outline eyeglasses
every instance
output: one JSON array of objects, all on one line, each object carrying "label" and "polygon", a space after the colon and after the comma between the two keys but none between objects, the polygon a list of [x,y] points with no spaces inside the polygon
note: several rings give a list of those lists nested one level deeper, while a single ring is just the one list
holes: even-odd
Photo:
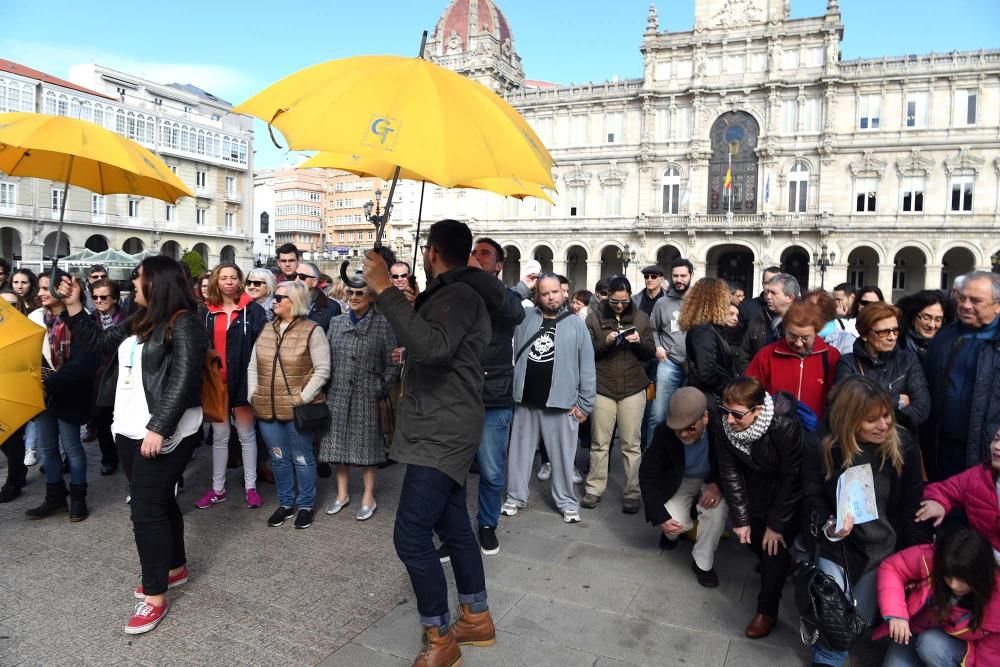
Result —
[{"label": "eyeglasses", "polygon": [[88,277],[94,281],[107,278],[107,274],[92,274]]},{"label": "eyeglasses", "polygon": [[696,422],[682,429],[674,429],[678,432],[683,433],[692,433],[697,431],[699,427],[700,422]]},{"label": "eyeglasses", "polygon": [[310,275],[308,274],[298,273],[296,274],[298,278],[298,279],[304,281],[308,279],[317,279],[317,276]]},{"label": "eyeglasses", "polygon": [[367,289],[351,289],[349,288],[344,291],[348,297],[364,297],[367,293]]},{"label": "eyeglasses", "polygon": [[659,279],[663,277],[661,275],[653,273],[644,273],[643,275],[644,279],[648,280],[653,279]]},{"label": "eyeglasses", "polygon": [[871,330],[870,332],[879,338],[884,339],[890,337],[898,337],[900,331],[899,327],[894,327],[890,328],[877,330]]},{"label": "eyeglasses", "polygon": [[598,290],[597,293],[599,296],[604,297],[608,296],[608,292],[605,290]]},{"label": "eyeglasses", "polygon": [[799,342],[803,344],[807,344],[815,338],[815,334],[810,335],[802,336],[786,333],[785,338],[787,342],[792,343]]},{"label": "eyeglasses", "polygon": [[395,280],[399,280],[406,279],[409,277],[409,273],[403,273],[399,274],[390,274],[391,279]]},{"label": "eyeglasses", "polygon": [[944,318],[941,316],[935,316],[928,314],[922,313],[916,314],[916,318],[926,323],[933,323],[942,324]]},{"label": "eyeglasses", "polygon": [[138,267],[134,269],[133,269],[130,274],[130,280],[133,281],[137,280],[140,276]]},{"label": "eyeglasses", "polygon": [[621,300],[610,298],[609,299],[609,303],[612,305],[625,305],[631,302],[629,299]]},{"label": "eyeglasses", "polygon": [[863,300],[859,301],[859,303],[862,308],[866,306],[875,304],[880,302],[877,300]]},{"label": "eyeglasses", "polygon": [[288,299],[289,301],[291,297],[287,295],[281,294],[275,294],[273,298],[274,298],[275,303],[281,303],[282,301]]},{"label": "eyeglasses", "polygon": [[250,280],[246,280],[246,285],[249,287],[261,287],[265,285],[265,281]]},{"label": "eyeglasses", "polygon": [[96,302],[110,301],[113,298],[109,295],[93,295],[93,300]]},{"label": "eyeglasses", "polygon": [[729,409],[722,405],[719,405],[719,410],[725,415],[729,415],[733,417],[737,420],[741,420],[747,415],[754,411],[758,406],[754,406],[744,411],[740,411]]}]

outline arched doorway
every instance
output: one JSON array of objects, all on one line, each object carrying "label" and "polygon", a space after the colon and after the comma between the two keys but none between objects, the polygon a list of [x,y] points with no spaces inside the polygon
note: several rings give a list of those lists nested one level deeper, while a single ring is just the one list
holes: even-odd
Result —
[{"label": "arched doorway", "polygon": [[[755,152],[759,134],[759,124],[750,114],[740,111],[732,111],[720,115],[713,124],[710,133],[712,155],[709,163],[708,186],[708,214],[738,213],[752,214],[757,212],[758,159]],[[731,187],[726,188],[727,173],[731,170]]]},{"label": "arched doorway", "polygon": [[220,262],[226,262],[235,263],[236,259],[236,251],[234,247],[230,245],[225,245],[222,249],[220,253]]},{"label": "arched doorway", "polygon": [[681,252],[674,246],[670,245],[666,245],[659,248],[656,255],[656,264],[660,266],[664,270],[667,282],[669,283],[671,269],[670,268],[673,261],[681,257]]},{"label": "arched doorway", "polygon": [[4,257],[13,260],[18,260],[22,259],[21,239],[19,233],[16,229],[9,227],[0,228],[0,257]]},{"label": "arched doorway", "polygon": [[509,245],[504,248],[505,257],[502,275],[502,279],[505,284],[509,286],[515,286],[521,277],[521,257],[520,250],[515,246]]},{"label": "arched doorway", "polygon": [[208,247],[205,243],[197,243],[192,249],[193,251],[199,253],[205,265],[211,270],[212,267],[209,262],[210,251]]},{"label": "arched doorway", "polygon": [[130,254],[136,254],[144,250],[144,244],[142,240],[137,237],[129,237],[124,243],[122,248],[125,253]]},{"label": "arched doorway", "polygon": [[952,289],[954,279],[961,275],[973,271],[975,267],[975,258],[971,251],[962,247],[956,247],[947,251],[943,256],[941,280],[941,289],[946,291]]},{"label": "arched doorway", "polygon": [[588,255],[586,249],[580,246],[575,245],[568,248],[566,254],[566,276],[569,280],[571,293],[581,289],[587,289],[587,267]]},{"label": "arched doorway", "polygon": [[601,252],[601,272],[600,277],[605,278],[615,275],[623,275],[624,271],[622,262],[618,255],[620,249],[616,246],[611,245],[603,248]]},{"label": "arched doorway", "polygon": [[161,255],[169,257],[175,260],[179,260],[181,256],[181,247],[176,241],[170,240],[165,242],[161,245],[160,252]]},{"label": "arched doorway", "polygon": [[796,278],[803,292],[805,292],[808,288],[810,265],[809,256],[805,249],[798,246],[791,246],[784,251],[781,256],[781,267],[783,272],[791,275]]},{"label": "arched doorway", "polygon": [[709,276],[721,278],[744,289],[745,293],[750,294],[753,286],[754,266],[754,253],[743,245],[726,244],[710,248],[707,254],[707,272]]},{"label": "arched doorway", "polygon": [[923,290],[926,278],[926,256],[922,250],[916,247],[906,247],[895,253],[892,286],[893,291],[891,298],[893,302],[904,296]]},{"label": "arched doorway", "polygon": [[102,252],[110,248],[108,240],[104,235],[96,234],[89,237],[88,238],[85,243],[85,248],[86,248],[94,252]]},{"label": "arched doorway", "polygon": [[867,285],[878,285],[879,261],[877,252],[869,247],[861,246],[851,251],[848,256],[847,283],[857,288]]},{"label": "arched doorway", "polygon": [[542,272],[552,272],[553,268],[553,252],[548,246],[539,246],[534,249],[533,258],[540,263]]},{"label": "arched doorway", "polygon": [[61,235],[57,251],[57,245],[56,240],[58,232],[52,232],[45,237],[43,248],[43,258],[48,259],[55,257],[61,258],[70,254],[70,244],[69,237],[64,233]]}]

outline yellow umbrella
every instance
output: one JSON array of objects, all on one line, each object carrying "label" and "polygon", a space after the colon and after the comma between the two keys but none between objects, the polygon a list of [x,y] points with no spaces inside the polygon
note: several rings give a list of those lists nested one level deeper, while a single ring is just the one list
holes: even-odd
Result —
[{"label": "yellow umbrella", "polygon": [[554,189],[551,173],[554,161],[531,127],[510,105],[481,84],[422,59],[393,56],[363,56],[320,63],[286,77],[236,107],[233,112],[254,115],[280,130],[292,149],[329,151],[385,161],[446,187],[484,178],[515,178]]},{"label": "yellow umbrella", "polygon": [[45,330],[20,313],[4,299],[0,299],[0,446],[4,443],[15,431],[45,408],[41,380],[41,348]]}]

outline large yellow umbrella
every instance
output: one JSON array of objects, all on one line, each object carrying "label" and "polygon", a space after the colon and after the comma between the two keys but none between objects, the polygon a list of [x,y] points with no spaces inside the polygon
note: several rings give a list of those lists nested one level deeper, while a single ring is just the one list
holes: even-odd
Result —
[{"label": "large yellow umbrella", "polygon": [[19,428],[45,408],[41,380],[41,348],[45,330],[20,313],[4,299],[0,299],[0,446]]}]

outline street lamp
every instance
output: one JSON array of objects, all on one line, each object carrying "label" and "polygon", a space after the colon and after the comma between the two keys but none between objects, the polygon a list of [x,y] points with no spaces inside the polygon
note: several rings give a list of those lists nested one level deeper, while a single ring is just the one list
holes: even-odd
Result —
[{"label": "street lamp", "polygon": [[627,271],[628,266],[636,260],[636,252],[630,248],[630,244],[626,242],[623,248],[617,252],[617,258],[621,261],[623,268],[623,272]]},{"label": "street lamp", "polygon": [[825,289],[825,274],[828,268],[832,265],[835,260],[835,252],[828,252],[826,241],[821,244],[820,252],[813,251],[813,259],[820,271],[821,277],[821,289]]}]

